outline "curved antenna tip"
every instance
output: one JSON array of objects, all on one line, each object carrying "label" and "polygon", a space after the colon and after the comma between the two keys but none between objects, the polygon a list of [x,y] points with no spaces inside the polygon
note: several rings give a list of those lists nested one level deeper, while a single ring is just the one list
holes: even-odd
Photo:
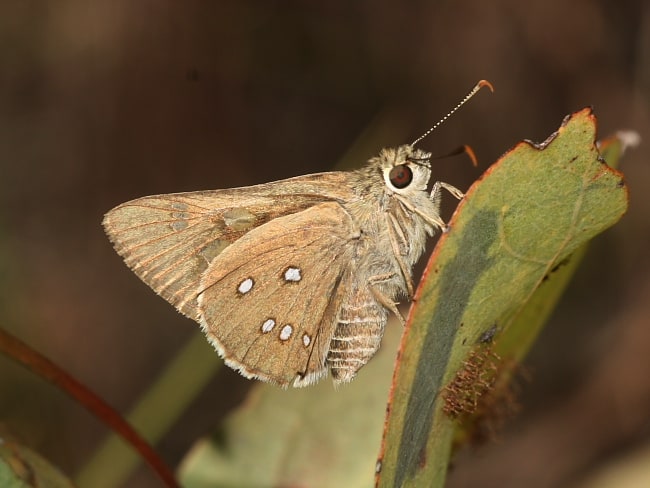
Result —
[{"label": "curved antenna tip", "polygon": [[487,80],[481,80],[477,83],[477,87],[479,88],[488,87],[491,92],[494,93],[494,88],[492,84]]}]

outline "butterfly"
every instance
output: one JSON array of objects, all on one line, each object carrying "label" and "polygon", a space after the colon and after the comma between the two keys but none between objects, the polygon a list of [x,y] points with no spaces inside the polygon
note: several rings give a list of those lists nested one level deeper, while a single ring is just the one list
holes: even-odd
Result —
[{"label": "butterfly", "polygon": [[[415,143],[384,149],[363,167],[354,171],[317,173],[249,187],[147,196],[117,206],[106,214],[102,223],[117,252],[136,275],[184,315],[196,321],[227,365],[249,378],[256,378],[286,387],[311,385],[329,372],[335,383],[348,383],[378,350],[389,312],[401,318],[396,299],[413,297],[412,267],[424,251],[428,236],[445,227],[439,211],[442,188],[461,199],[464,194],[454,187],[438,181],[427,191],[431,175],[430,154],[414,147]],[[487,83],[479,82],[453,112]]]}]

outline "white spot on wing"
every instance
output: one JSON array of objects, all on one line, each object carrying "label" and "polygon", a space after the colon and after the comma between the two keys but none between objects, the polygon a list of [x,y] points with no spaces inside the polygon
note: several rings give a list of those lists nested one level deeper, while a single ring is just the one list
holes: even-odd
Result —
[{"label": "white spot on wing", "polygon": [[259,379],[263,381],[274,382],[276,381],[269,376],[248,370],[246,366],[239,361],[230,357],[217,337],[212,333],[212,328],[208,323],[204,315],[200,313],[199,317],[199,321],[202,329],[209,341],[215,349],[220,357],[222,357],[227,365],[245,377],[251,379]]},{"label": "white spot on wing", "polygon": [[275,320],[268,318],[262,325],[261,329],[263,333],[267,333],[271,331],[274,327],[276,323]]},{"label": "white spot on wing", "polygon": [[282,328],[279,337],[282,341],[286,341],[290,338],[293,331],[293,328],[289,323]]},{"label": "white spot on wing", "polygon": [[249,277],[241,282],[238,287],[238,289],[239,293],[244,294],[248,293],[253,287],[254,283],[253,279]]},{"label": "white spot on wing", "polygon": [[297,282],[301,280],[301,271],[299,268],[295,267],[290,267],[284,272],[284,277],[286,281],[290,281]]},{"label": "white spot on wing", "polygon": [[310,342],[311,344],[311,339],[309,335],[305,333],[303,336],[303,343],[305,347],[309,346]]}]

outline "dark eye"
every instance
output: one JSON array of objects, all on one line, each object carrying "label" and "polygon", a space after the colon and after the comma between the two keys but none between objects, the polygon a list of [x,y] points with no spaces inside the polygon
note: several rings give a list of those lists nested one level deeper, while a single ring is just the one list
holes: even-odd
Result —
[{"label": "dark eye", "polygon": [[396,188],[400,189],[404,188],[409,185],[412,181],[413,175],[411,170],[408,165],[403,164],[393,167],[389,173],[389,179],[392,185]]}]

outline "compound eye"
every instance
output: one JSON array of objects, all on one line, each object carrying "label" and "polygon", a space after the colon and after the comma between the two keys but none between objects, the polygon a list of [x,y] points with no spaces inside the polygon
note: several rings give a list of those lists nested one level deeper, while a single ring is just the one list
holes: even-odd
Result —
[{"label": "compound eye", "polygon": [[413,176],[412,171],[408,165],[404,164],[393,167],[388,174],[391,183],[394,187],[398,189],[402,189],[408,186],[412,182]]}]

